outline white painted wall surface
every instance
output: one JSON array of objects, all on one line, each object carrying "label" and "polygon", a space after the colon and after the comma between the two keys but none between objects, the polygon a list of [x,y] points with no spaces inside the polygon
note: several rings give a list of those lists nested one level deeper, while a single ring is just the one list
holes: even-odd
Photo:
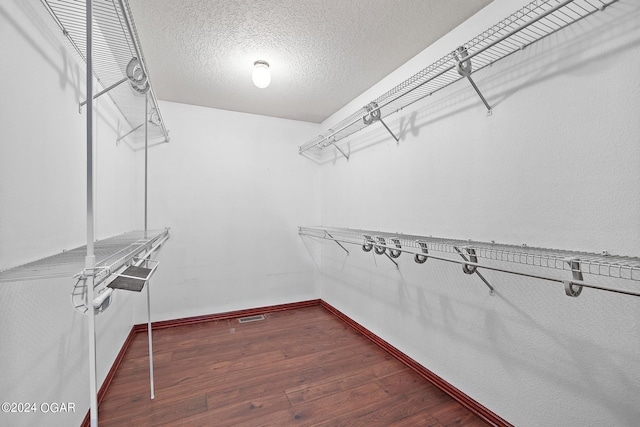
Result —
[{"label": "white painted wall surface", "polygon": [[[36,405],[36,413],[0,413],[0,426],[78,426],[89,409],[88,323],[86,317],[75,311],[72,306],[69,293],[74,282],[68,279],[43,280],[0,283],[0,343],[0,402],[32,403]],[[133,325],[133,309],[136,299],[144,298],[138,294],[117,292],[110,308],[96,318],[98,387],[103,382]],[[45,413],[47,408],[41,405],[52,403],[73,403],[75,410],[62,413]]]},{"label": "white painted wall surface", "polygon": [[[470,85],[463,80],[386,121],[402,137],[398,146],[380,125],[353,136],[346,145],[352,156],[348,162],[331,152],[322,168],[322,224],[329,226],[347,227],[573,250],[640,256],[640,119],[640,80],[637,69],[640,64],[640,4],[624,0],[474,75],[474,79],[494,109],[490,118]],[[639,299],[586,289],[578,299],[566,297],[561,285],[493,272],[483,273],[498,291],[493,298],[478,277],[464,275],[459,266],[431,260],[420,266],[404,254],[398,271],[387,259],[353,248],[349,257],[332,242],[309,242],[312,247],[322,247],[321,290],[322,298],[516,426],[560,425],[564,426],[637,425],[640,418],[640,305]],[[497,22],[525,2],[498,0],[380,83],[324,124],[328,126]]]},{"label": "white painted wall surface", "polygon": [[[84,97],[84,65],[69,52],[64,37],[39,1],[8,0],[0,2],[0,50],[2,57],[0,99],[0,269],[5,269],[86,244],[86,111],[79,115],[78,104]],[[0,413],[0,426],[78,426],[89,408],[89,380],[87,319],[72,308],[70,294],[75,280],[65,279],[0,283],[0,402],[31,402],[37,405],[37,413]],[[140,157],[124,145],[115,146],[119,118],[114,114],[106,97],[96,104],[95,134],[96,238],[104,238],[142,227],[142,212],[135,203],[141,192],[136,169],[141,167]],[[118,293],[113,306],[96,319],[99,386],[105,377],[133,324],[135,301],[138,295]],[[43,413],[40,404],[53,403],[75,403],[75,412],[62,414]]]},{"label": "white painted wall surface", "polygon": [[[149,155],[149,228],[171,226],[171,238],[159,257],[160,266],[152,284],[152,319],[161,320],[209,314],[318,298],[315,266],[297,232],[297,225],[320,222],[320,171],[315,164],[301,161],[293,144],[298,140],[318,131],[319,125],[168,102],[160,102],[165,122],[170,124],[171,143],[155,147]],[[146,307],[141,307],[135,320],[139,323],[146,320]]]}]

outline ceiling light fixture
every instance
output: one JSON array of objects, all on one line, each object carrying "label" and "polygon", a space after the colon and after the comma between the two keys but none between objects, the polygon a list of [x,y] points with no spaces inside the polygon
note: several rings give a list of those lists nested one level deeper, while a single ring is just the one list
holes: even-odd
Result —
[{"label": "ceiling light fixture", "polygon": [[252,75],[252,79],[254,84],[259,88],[265,88],[269,85],[271,81],[271,77],[269,69],[269,64],[265,61],[260,60],[254,63],[254,69]]}]

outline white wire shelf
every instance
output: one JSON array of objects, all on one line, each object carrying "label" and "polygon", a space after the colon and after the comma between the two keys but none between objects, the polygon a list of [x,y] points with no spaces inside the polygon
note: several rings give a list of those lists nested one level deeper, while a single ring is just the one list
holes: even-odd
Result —
[{"label": "white wire shelf", "polygon": [[[148,140],[154,144],[170,140],[165,126],[151,82],[135,25],[127,0],[105,0],[93,3],[93,74],[104,90],[94,94],[94,99],[104,93],[108,94],[126,121],[127,126],[119,131],[118,141],[126,138],[134,148],[144,144],[145,102],[146,97],[134,88],[138,87],[131,82],[126,69],[134,57],[138,59],[140,71],[146,76],[145,80],[149,82],[149,113]],[[60,28],[77,54],[86,62],[86,28],[85,17],[86,5],[84,1],[70,0],[40,0]]]},{"label": "white wire shelf", "polygon": [[[147,231],[146,239],[144,231],[133,231],[109,238],[96,241],[94,245],[94,250],[96,258],[96,285],[106,278],[109,274],[130,263],[132,259],[141,253],[149,250],[153,245],[169,236],[169,229]],[[66,277],[71,278],[76,275],[84,269],[87,251],[86,245],[0,272],[0,283],[49,279]]]},{"label": "white wire shelf", "polygon": [[[565,289],[576,289],[581,286],[635,296],[640,296],[640,291],[608,288],[584,282],[583,274],[617,279],[622,279],[636,282],[640,281],[640,258],[602,254],[531,247],[411,235],[368,230],[325,227],[299,227],[299,235],[335,241],[346,251],[348,251],[341,243],[357,245],[367,252],[373,249],[379,255],[385,254],[398,266],[394,259],[405,253],[412,255],[417,263],[423,263],[428,259],[434,259],[462,264],[466,268],[465,273],[471,274],[476,273],[477,268],[497,271],[565,283]],[[572,272],[572,278],[549,277],[533,273],[529,270],[504,268],[496,262],[482,263],[482,260],[567,271]],[[490,290],[494,289],[485,281]]]},{"label": "white wire shelf", "polygon": [[348,159],[348,157],[337,143],[377,121],[381,122],[396,140],[398,139],[387,126],[383,119],[448,86],[461,79],[468,79],[487,108],[491,113],[491,107],[471,78],[472,74],[598,11],[618,0],[535,0],[525,6],[472,39],[463,46],[455,46],[453,51],[378,97],[318,136],[299,146],[299,155],[311,149],[319,150],[332,145]]}]

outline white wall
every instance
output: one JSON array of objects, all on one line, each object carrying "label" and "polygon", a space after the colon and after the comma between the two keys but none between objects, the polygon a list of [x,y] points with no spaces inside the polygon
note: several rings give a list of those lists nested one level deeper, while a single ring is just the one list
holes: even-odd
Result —
[{"label": "white wall", "polygon": [[[171,143],[156,147],[149,154],[149,228],[171,227],[171,238],[159,257],[161,263],[156,277],[152,282],[152,316],[154,320],[171,319],[313,299],[320,297],[315,278],[316,268],[296,230],[299,225],[320,223],[320,171],[314,163],[302,161],[295,148],[294,142],[318,131],[319,125],[167,102],[161,102],[160,107],[171,134]],[[140,307],[138,322],[146,320],[146,307]]]},{"label": "white wall", "polygon": [[[84,65],[69,50],[60,31],[39,1],[10,0],[0,3],[0,52],[2,56],[0,102],[0,268],[5,269],[86,244],[86,111],[79,115],[78,104],[84,97]],[[72,308],[70,297],[74,279],[63,279],[0,283],[0,402],[29,402],[38,404],[38,413],[24,414],[0,413],[0,425],[22,426],[45,425],[79,425],[89,407],[89,381],[87,321]],[[136,170],[141,164],[137,155],[123,144],[117,148],[115,142],[119,119],[113,112],[106,97],[96,105],[95,136],[96,238],[104,238],[141,227],[142,213],[136,205],[140,185]],[[119,292],[112,307],[97,318],[98,344],[98,376],[101,383],[133,325],[135,296]],[[40,411],[40,403],[75,403],[75,414],[45,414]]]},{"label": "white wall", "polygon": [[[637,190],[640,183],[640,79],[636,70],[640,64],[640,5],[624,0],[474,75],[474,79],[494,109],[490,118],[469,83],[461,81],[386,121],[402,137],[398,146],[380,125],[343,141],[352,154],[348,162],[331,152],[322,167],[322,224],[329,226],[347,227],[573,250],[640,256],[640,197]],[[485,275],[498,291],[492,298],[479,278],[463,274],[459,266],[431,260],[421,267],[403,255],[398,272],[388,260],[354,248],[349,257],[332,242],[311,244],[323,248],[321,287],[322,298],[507,420],[518,426],[563,425],[637,425],[640,413],[637,397],[640,393],[640,321],[638,299],[586,289],[578,299],[566,297],[561,285],[486,271]],[[325,128],[516,10],[516,1],[497,0],[323,124]]]}]

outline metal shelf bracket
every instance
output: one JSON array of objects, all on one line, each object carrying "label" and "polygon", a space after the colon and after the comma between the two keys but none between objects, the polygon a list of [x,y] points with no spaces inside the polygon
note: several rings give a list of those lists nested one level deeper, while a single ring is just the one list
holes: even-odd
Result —
[{"label": "metal shelf bracket", "polygon": [[[469,256],[469,261],[476,263],[478,262],[475,249],[471,247],[463,247],[463,249],[465,249]],[[470,265],[466,264],[465,263],[462,267],[464,273],[467,274],[472,274],[476,272],[477,268],[478,267]],[[461,254],[462,258],[466,261],[467,261],[466,257]]]},{"label": "metal shelf bracket", "polygon": [[[374,252],[379,255],[383,254],[395,265],[396,269],[399,269],[399,265],[394,259],[400,255],[401,251],[397,250],[398,251],[390,249],[391,255],[386,251],[387,245],[385,238],[380,236],[375,236],[376,243],[374,243]],[[393,255],[397,252],[397,256]]]},{"label": "metal shelf bracket", "polygon": [[400,240],[397,238],[393,237],[389,239],[393,242],[393,243],[397,249],[390,249],[389,254],[392,258],[397,258],[401,255],[402,251],[400,249],[402,248]]},{"label": "metal shelf bracket", "polygon": [[467,49],[463,46],[461,46],[451,53],[457,61],[456,68],[459,74],[463,77],[467,78],[487,109],[487,115],[492,115],[492,107],[488,103],[471,77],[472,70],[472,66],[471,59],[466,59],[469,55]]},{"label": "metal shelf bracket", "polygon": [[[398,270],[399,266],[397,263],[386,251],[386,242],[384,238],[379,236],[375,236],[375,241],[372,236],[367,234],[363,234],[364,242],[362,245],[362,250],[365,252],[369,252],[373,249],[376,254],[380,255],[384,254],[395,265]],[[390,251],[395,254],[395,249]],[[401,251],[397,250],[399,256]]]},{"label": "metal shelf bracket", "polygon": [[[563,260],[569,265],[572,272],[573,280],[583,282],[583,275],[581,270],[580,259],[568,257]],[[565,288],[565,292],[567,296],[572,297],[578,297],[581,293],[583,289],[583,286],[578,285],[570,281],[563,281]]]},{"label": "metal shelf bracket", "polygon": [[485,284],[490,290],[490,295],[493,296],[495,295],[495,291],[493,287],[484,277],[477,269],[478,265],[478,260],[475,248],[467,246],[462,247],[467,253],[469,257],[465,256],[459,248],[454,246],[454,248],[457,252],[464,260],[474,264],[463,264],[462,267],[464,274],[476,274]]},{"label": "metal shelf bracket", "polygon": [[374,247],[374,250],[376,254],[381,255],[386,253],[386,241],[384,237],[379,236],[375,236],[375,239],[377,243]]},{"label": "metal shelf bracket", "polygon": [[349,156],[336,144],[335,143],[335,136],[332,136],[332,137],[328,139],[329,143],[335,147],[345,158],[347,160],[349,160]]},{"label": "metal shelf bracket", "polygon": [[[100,92],[99,92],[93,96],[93,99],[96,99],[102,95],[109,92],[111,90],[128,80],[128,77],[126,77],[106,88]],[[82,107],[87,104],[87,100],[83,101],[79,104],[79,113],[83,112],[82,111]]]},{"label": "metal shelf bracket", "polygon": [[349,251],[338,241],[334,239],[334,238],[330,233],[325,230],[325,235],[332,239],[335,243],[339,246],[349,255]]},{"label": "metal shelf bracket", "polygon": [[373,239],[370,235],[363,234],[363,239],[364,237],[365,242],[362,246],[363,251],[366,252],[370,252],[373,248],[375,244],[374,240]]},{"label": "metal shelf bracket", "polygon": [[[323,145],[325,147],[329,145],[333,145],[345,158],[348,162],[349,158],[349,157],[336,143],[336,139],[335,135],[332,135],[328,137],[327,136],[326,141]],[[330,133],[331,132],[333,130],[329,129]]]},{"label": "metal shelf bracket", "polygon": [[141,124],[133,128],[128,132],[122,135],[116,139],[116,143],[117,145],[120,141],[144,126],[146,124],[144,123]]},{"label": "metal shelf bracket", "polygon": [[[415,254],[414,259],[415,263],[422,264],[426,262],[428,258],[429,257],[425,255]],[[421,251],[425,254],[428,254],[428,243],[424,241],[418,240],[415,241],[417,242],[420,247]]]},{"label": "metal shelf bracket", "polygon": [[363,118],[363,123],[368,126],[375,121],[379,121],[391,135],[399,145],[399,139],[390,129],[382,119],[381,114],[380,108],[376,102],[372,102],[364,107],[368,112]]}]

